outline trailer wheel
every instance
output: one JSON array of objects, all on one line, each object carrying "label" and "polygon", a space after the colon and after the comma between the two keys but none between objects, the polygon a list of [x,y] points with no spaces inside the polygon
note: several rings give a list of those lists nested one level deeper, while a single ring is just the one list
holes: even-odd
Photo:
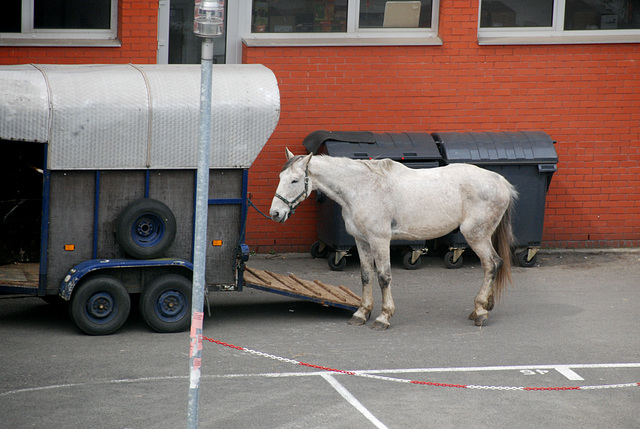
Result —
[{"label": "trailer wheel", "polygon": [[126,321],[130,311],[131,302],[130,297],[125,287],[115,278],[103,275],[94,277],[80,284],[73,294],[70,309],[71,318],[81,330],[90,335],[108,335],[118,330]]},{"label": "trailer wheel", "polygon": [[133,202],[123,209],[116,220],[116,240],[125,253],[137,259],[149,259],[158,258],[170,248],[175,238],[177,228],[175,217],[169,208],[162,202],[152,199],[141,199]]},{"label": "trailer wheel", "polygon": [[157,332],[177,332],[185,330],[190,325],[192,282],[182,275],[172,274],[166,274],[155,279],[143,289],[140,300],[140,311],[142,316],[148,325]]}]

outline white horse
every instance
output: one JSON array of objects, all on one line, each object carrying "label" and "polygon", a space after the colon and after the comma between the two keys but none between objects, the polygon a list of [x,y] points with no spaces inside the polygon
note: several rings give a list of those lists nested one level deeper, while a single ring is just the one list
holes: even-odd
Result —
[{"label": "white horse", "polygon": [[484,282],[474,301],[474,309],[469,317],[478,327],[483,324],[494,305],[494,297],[498,300],[511,277],[511,249],[513,238],[510,218],[511,208],[517,193],[511,184],[499,174],[468,164],[454,164],[444,167],[425,169],[411,169],[391,160],[354,160],[342,157],[318,156],[295,156],[287,149],[287,160],[280,174],[280,181],[270,209],[270,215],[274,221],[283,223],[293,214],[294,210],[316,188],[341,206],[346,229],[355,239],[360,259],[363,290],[361,304],[348,323],[354,325],[366,324],[373,307],[372,282],[375,273],[382,292],[382,310],[371,328],[380,330],[388,328],[395,309],[391,293],[390,241],[399,239],[412,240],[437,238],[459,228],[472,250],[479,256],[484,272]]}]

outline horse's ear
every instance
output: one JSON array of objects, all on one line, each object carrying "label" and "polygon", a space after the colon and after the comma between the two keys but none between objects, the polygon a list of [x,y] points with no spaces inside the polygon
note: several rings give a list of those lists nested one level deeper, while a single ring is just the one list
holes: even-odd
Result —
[{"label": "horse's ear", "polygon": [[294,157],[294,155],[287,147],[286,150],[286,156],[287,160],[289,160]]},{"label": "horse's ear", "polygon": [[303,160],[305,165],[308,165],[313,154],[311,152],[309,155],[305,156]]}]

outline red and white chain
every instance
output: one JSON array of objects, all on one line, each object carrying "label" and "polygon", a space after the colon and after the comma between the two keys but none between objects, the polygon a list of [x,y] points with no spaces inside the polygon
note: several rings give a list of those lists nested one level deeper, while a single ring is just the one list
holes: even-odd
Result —
[{"label": "red and white chain", "polygon": [[556,391],[585,390],[606,389],[630,387],[640,387],[640,382],[602,385],[582,386],[556,387],[527,387],[505,386],[494,386],[472,385],[452,384],[429,382],[398,378],[371,374],[364,371],[348,371],[310,364],[287,358],[277,356],[243,347],[237,346],[220,341],[208,338],[203,336],[203,340],[216,344],[231,348],[251,354],[282,362],[321,370],[331,372],[344,374],[373,379],[419,385],[439,387],[446,387],[485,390],[524,391]]}]

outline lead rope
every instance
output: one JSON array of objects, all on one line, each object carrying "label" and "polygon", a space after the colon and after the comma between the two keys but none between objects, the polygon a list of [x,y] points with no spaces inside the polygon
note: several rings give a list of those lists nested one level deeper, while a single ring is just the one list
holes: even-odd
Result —
[{"label": "lead rope", "polygon": [[[268,219],[271,219],[271,217],[262,212],[258,207],[254,205],[250,198],[247,198],[248,204],[256,210],[259,214]],[[243,226],[244,228],[244,225]]]}]

